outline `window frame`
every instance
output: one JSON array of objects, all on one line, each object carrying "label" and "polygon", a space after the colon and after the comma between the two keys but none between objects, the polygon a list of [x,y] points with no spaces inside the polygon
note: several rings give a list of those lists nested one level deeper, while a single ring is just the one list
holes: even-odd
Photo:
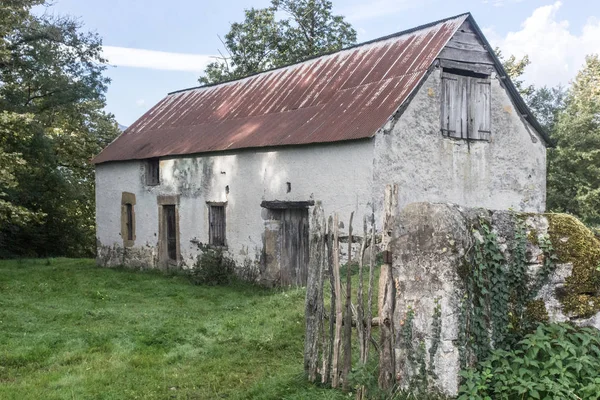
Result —
[{"label": "window frame", "polygon": [[133,241],[134,239],[133,226],[133,206],[130,202],[125,204],[126,210],[126,222],[127,234],[126,236],[127,240]]},{"label": "window frame", "polygon": [[[217,248],[227,248],[227,202],[207,202],[208,212],[208,245]],[[216,227],[213,222],[214,218],[222,218],[222,220]],[[215,215],[214,212],[218,209],[222,210]]]},{"label": "window frame", "polygon": [[[442,68],[441,85],[441,114],[440,129],[444,137],[470,141],[490,141],[492,132],[491,107],[491,75],[472,71],[453,68]],[[449,93],[450,81],[456,82],[453,93]],[[459,114],[460,116],[460,135],[458,127]],[[488,87],[480,90],[482,84]],[[477,111],[483,106],[483,111]],[[451,101],[460,97],[458,101]],[[454,120],[453,125],[450,120]]]},{"label": "window frame", "polygon": [[159,158],[152,158],[147,160],[146,161],[146,170],[145,177],[147,186],[156,186],[160,185],[160,162]]},{"label": "window frame", "polygon": [[[182,259],[181,256],[181,238],[179,214],[180,199],[180,195],[157,195],[158,215],[158,254],[160,266],[168,268],[179,265]],[[175,222],[174,223],[174,229],[175,239],[174,243],[175,247],[175,259],[173,259],[169,253],[168,232],[169,227],[167,219],[169,212],[166,210],[171,206],[173,206]]]},{"label": "window frame", "polygon": [[136,197],[134,193],[126,192],[122,192],[121,199],[121,235],[124,247],[130,247],[134,246],[136,238],[136,220],[135,213]]}]

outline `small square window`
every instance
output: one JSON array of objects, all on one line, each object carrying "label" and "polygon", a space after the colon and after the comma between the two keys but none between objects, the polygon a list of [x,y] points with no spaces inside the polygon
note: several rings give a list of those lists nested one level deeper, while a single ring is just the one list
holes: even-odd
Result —
[{"label": "small square window", "polygon": [[156,158],[147,160],[146,167],[146,184],[150,186],[154,186],[159,185],[160,181],[160,165],[159,160],[160,159]]},{"label": "small square window", "polygon": [[226,221],[225,206],[221,205],[209,204],[209,244],[215,246],[226,246]]}]

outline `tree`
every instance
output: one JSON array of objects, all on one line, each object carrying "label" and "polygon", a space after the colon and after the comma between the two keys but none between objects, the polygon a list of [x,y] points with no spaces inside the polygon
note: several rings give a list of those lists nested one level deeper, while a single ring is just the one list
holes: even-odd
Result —
[{"label": "tree", "polygon": [[519,79],[523,74],[526,67],[531,63],[527,54],[518,61],[514,55],[512,55],[507,59],[505,59],[500,49],[496,47],[494,51],[502,64],[507,74],[515,86],[522,96],[527,97],[533,93],[534,89],[533,85],[525,86],[523,80]]},{"label": "tree", "polygon": [[101,54],[101,40],[97,35],[83,32],[79,23],[71,18],[36,16],[30,12],[31,6],[46,3],[43,1],[11,0],[0,6],[0,147],[0,256],[42,256],[55,255],[88,256],[93,254],[95,245],[94,206],[94,171],[88,160],[119,133],[114,118],[103,111],[108,79],[102,75],[105,68]]},{"label": "tree", "polygon": [[525,99],[530,109],[533,113],[540,124],[549,134],[552,137],[560,113],[564,110],[565,104],[565,100],[567,93],[566,89],[562,86],[551,88],[545,86],[539,89],[534,89],[529,96]]},{"label": "tree", "polygon": [[600,60],[597,55],[587,56],[585,65],[577,75],[569,90],[566,98],[564,111],[559,114],[554,133],[554,138],[557,142],[556,148],[550,151],[548,157],[548,208],[553,211],[567,212],[575,215],[590,225],[595,226],[600,225]]},{"label": "tree", "polygon": [[[272,68],[294,63],[319,54],[335,51],[355,43],[356,39],[356,32],[342,16],[332,15],[332,1],[324,0],[272,0],[271,6],[263,9],[253,9],[245,10],[245,20],[240,23],[233,23],[222,42],[227,53],[208,65],[203,76],[199,78],[200,83],[209,84],[235,79]],[[277,19],[278,12],[282,12],[288,17]]]}]

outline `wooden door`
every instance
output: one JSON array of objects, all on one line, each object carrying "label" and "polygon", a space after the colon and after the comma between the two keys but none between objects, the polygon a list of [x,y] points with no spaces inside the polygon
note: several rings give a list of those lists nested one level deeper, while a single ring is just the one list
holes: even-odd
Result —
[{"label": "wooden door", "polygon": [[308,209],[304,208],[298,208],[296,209],[287,209],[279,210],[281,224],[280,237],[280,259],[281,285],[305,286],[307,282],[308,270],[309,246],[309,232]]},{"label": "wooden door", "polygon": [[175,205],[164,205],[163,208],[164,221],[167,256],[169,260],[177,260],[177,237],[176,216],[176,212]]}]

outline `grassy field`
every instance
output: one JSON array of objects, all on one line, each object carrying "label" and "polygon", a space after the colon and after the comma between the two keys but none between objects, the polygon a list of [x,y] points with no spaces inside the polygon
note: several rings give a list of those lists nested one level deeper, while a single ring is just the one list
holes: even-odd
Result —
[{"label": "grassy field", "polygon": [[305,383],[302,372],[304,289],[268,290],[240,284],[226,287],[193,286],[182,276],[167,276],[154,272],[139,272],[96,268],[92,260],[53,259],[55,260],[0,261],[0,399],[308,399],[348,399],[347,394]]}]

